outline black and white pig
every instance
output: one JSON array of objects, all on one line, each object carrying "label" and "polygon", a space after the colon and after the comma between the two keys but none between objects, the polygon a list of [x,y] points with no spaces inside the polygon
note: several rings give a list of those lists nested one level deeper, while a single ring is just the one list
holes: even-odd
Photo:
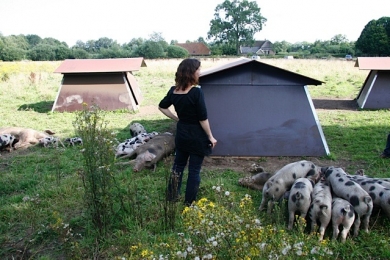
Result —
[{"label": "black and white pig", "polygon": [[71,138],[67,138],[63,141],[66,143],[70,145],[71,146],[73,146],[77,144],[83,145],[83,143],[82,138],[78,137],[75,137]]},{"label": "black and white pig", "polygon": [[311,196],[314,186],[314,182],[306,178],[298,178],[294,183],[291,188],[289,197],[288,202],[288,207],[289,215],[288,228],[290,231],[293,227],[296,212],[299,212],[301,217],[305,219],[311,203]]},{"label": "black and white pig", "polygon": [[65,147],[60,138],[55,137],[51,136],[49,136],[39,139],[39,144],[43,145],[44,147],[48,147],[50,146],[55,147],[57,148],[59,143],[64,147]]},{"label": "black and white pig", "polygon": [[390,189],[383,186],[384,182],[376,180],[372,178],[357,178],[355,179],[351,179],[353,180],[357,183],[369,194],[373,201],[374,206],[379,207],[380,207],[385,214],[386,216],[390,218]]},{"label": "black and white pig", "polygon": [[16,137],[10,134],[3,134],[1,135],[0,136],[0,150],[2,150],[8,148],[9,150],[10,153],[14,147],[15,143],[19,140],[15,138]]},{"label": "black and white pig", "polygon": [[319,233],[320,235],[319,240],[322,241],[327,227],[331,220],[331,216],[332,198],[331,191],[330,187],[323,177],[314,187],[312,195],[312,202],[309,209],[309,217],[311,221],[311,232],[314,233],[318,222],[320,224]]},{"label": "black and white pig", "polygon": [[314,179],[318,179],[320,175],[321,171],[321,167],[316,166],[313,162],[303,160],[288,164],[280,169],[271,177],[267,181],[264,185],[262,193],[262,200],[258,210],[263,210],[267,207],[267,213],[271,215],[273,204],[278,202],[283,196],[285,192],[289,190],[297,178],[314,176]]},{"label": "black and white pig", "polygon": [[348,178],[346,172],[341,168],[337,168],[332,166],[325,169],[325,177],[330,185],[333,192],[336,196],[344,199],[348,201],[353,207],[356,213],[356,216],[354,221],[353,236],[357,236],[359,231],[360,224],[363,222],[363,228],[368,234],[369,221],[373,208],[373,203],[372,199],[368,193],[357,183],[353,181]]},{"label": "black and white pig", "polygon": [[139,123],[134,123],[130,125],[129,130],[130,128],[130,133],[131,137],[134,137],[142,133],[147,133],[147,132],[144,127],[144,126]]},{"label": "black and white pig", "polygon": [[138,142],[131,144],[125,143],[119,144],[115,152],[115,158],[119,157],[124,158],[126,158],[134,154],[135,149],[144,144],[140,142]]},{"label": "black and white pig", "polygon": [[333,234],[332,239],[336,240],[338,237],[340,231],[339,230],[339,226],[341,225],[343,226],[343,230],[341,232],[341,242],[345,242],[348,234],[352,225],[353,225],[355,218],[355,214],[353,206],[346,200],[341,198],[333,198],[332,203],[332,222]]}]

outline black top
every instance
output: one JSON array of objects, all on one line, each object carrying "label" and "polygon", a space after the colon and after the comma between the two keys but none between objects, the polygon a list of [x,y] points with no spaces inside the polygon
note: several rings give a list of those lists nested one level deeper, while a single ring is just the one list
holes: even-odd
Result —
[{"label": "black top", "polygon": [[159,107],[166,109],[173,105],[179,119],[177,126],[175,141],[176,149],[199,155],[207,155],[211,154],[211,148],[209,139],[198,121],[203,121],[207,119],[207,111],[202,90],[198,87],[192,87],[187,94],[175,94],[174,91],[175,87],[171,87],[166,96],[159,102]]},{"label": "black top", "polygon": [[205,104],[202,90],[198,87],[192,87],[187,94],[174,94],[175,87],[171,87],[164,99],[160,101],[159,107],[163,108],[167,108],[173,105],[180,121],[185,122],[183,123],[197,124],[202,121],[207,119],[207,112]]}]

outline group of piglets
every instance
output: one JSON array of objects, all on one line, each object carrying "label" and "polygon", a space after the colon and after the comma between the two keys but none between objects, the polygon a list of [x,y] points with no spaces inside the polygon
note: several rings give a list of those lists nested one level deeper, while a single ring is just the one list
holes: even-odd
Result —
[{"label": "group of piglets", "polygon": [[174,140],[174,136],[170,133],[166,132],[162,133],[155,132],[147,133],[146,129],[139,123],[133,123],[129,126],[131,138],[124,141],[117,146],[115,154],[116,158],[136,158],[129,163],[134,165],[132,169],[136,172],[140,171],[146,167],[152,167],[155,169],[157,162],[169,154],[173,153],[175,146]]},{"label": "group of piglets", "polygon": [[[328,167],[320,167],[309,161],[304,160],[287,164],[273,174],[261,172],[249,178],[243,178],[238,181],[240,185],[258,189],[262,186],[262,199],[259,210],[263,210],[267,209],[267,213],[271,214],[274,204],[287,199],[288,211],[288,229],[292,229],[295,221],[295,217],[299,212],[300,217],[310,220],[311,224],[310,228],[312,232],[317,232],[317,223],[319,227],[319,240],[323,239],[328,224],[332,221],[333,234],[332,239],[337,239],[339,236],[339,226],[343,227],[340,236],[341,242],[345,242],[347,236],[353,224],[353,237],[357,236],[361,224],[364,231],[368,232],[369,222],[373,207],[377,207],[388,217],[390,217],[390,179],[384,178],[372,178],[364,175],[361,170],[354,175],[347,174],[342,168],[332,166]],[[264,183],[259,183],[260,179]]]}]

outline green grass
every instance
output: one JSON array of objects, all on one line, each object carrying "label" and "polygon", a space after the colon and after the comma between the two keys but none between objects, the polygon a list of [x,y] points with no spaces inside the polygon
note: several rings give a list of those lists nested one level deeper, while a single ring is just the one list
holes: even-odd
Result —
[{"label": "green grass", "polygon": [[[10,155],[3,153],[0,159],[0,259],[90,259],[94,258],[107,259],[151,259],[160,255],[173,259],[177,258],[176,252],[185,251],[189,244],[176,234],[182,233],[198,251],[211,252],[216,259],[247,259],[246,247],[256,253],[256,239],[267,244],[260,259],[278,255],[282,259],[295,259],[300,251],[293,245],[299,241],[305,243],[302,258],[331,259],[390,259],[389,241],[390,227],[389,219],[373,214],[370,225],[371,232],[367,234],[361,233],[354,239],[348,238],[345,244],[329,240],[332,231],[327,230],[325,242],[321,243],[305,232],[304,222],[291,232],[285,231],[286,224],[285,207],[281,206],[272,217],[257,211],[261,198],[261,193],[238,186],[237,181],[243,174],[232,170],[203,170],[199,198],[204,198],[216,204],[214,209],[202,213],[208,218],[213,217],[215,226],[206,228],[197,217],[191,218],[193,227],[200,226],[203,238],[189,232],[187,219],[181,213],[184,208],[180,203],[167,207],[164,197],[167,177],[170,171],[172,156],[160,162],[155,172],[148,169],[135,173],[129,166],[117,165],[112,171],[115,182],[114,192],[123,198],[125,211],[115,204],[115,218],[108,234],[102,239],[98,239],[91,220],[86,211],[84,187],[80,177],[83,170],[83,157],[79,147],[63,149],[44,149],[40,147],[34,147],[25,151],[17,151]],[[0,109],[1,127],[6,126],[30,127],[39,130],[51,129],[61,138],[75,135],[74,123],[75,113],[50,113],[62,76],[52,73],[60,62],[17,62],[12,63],[0,63]],[[331,153],[328,157],[315,159],[321,165],[331,161],[337,164],[341,162],[350,173],[362,167],[368,176],[390,177],[389,162],[378,157],[384,146],[389,127],[389,110],[370,111],[318,110],[317,113]],[[324,85],[308,87],[312,98],[324,98],[355,99],[368,71],[360,71],[349,62],[334,60],[260,60],[322,81]],[[180,60],[146,60],[147,67],[135,73],[144,97],[141,107],[155,106],[173,84],[174,72]],[[106,113],[109,129],[115,132],[118,141],[129,137],[128,126],[134,120],[144,125],[148,131],[167,131],[173,127],[172,121],[160,114],[145,114],[115,111]],[[217,235],[218,230],[231,227],[241,239],[234,239],[227,234],[225,240],[218,240],[220,247],[209,247],[206,239]],[[264,233],[250,232],[233,220],[237,217],[247,221],[258,218],[264,227]],[[225,62],[221,59],[201,61],[203,69]],[[238,206],[247,193],[254,202],[243,209]],[[314,246],[328,251],[322,255],[309,255]],[[230,193],[229,197],[215,191],[218,186]],[[174,220],[174,227],[167,227],[166,216]],[[293,247],[284,256],[282,249]],[[267,158],[260,158],[259,163],[267,161]],[[34,80],[30,73],[35,72]]]}]

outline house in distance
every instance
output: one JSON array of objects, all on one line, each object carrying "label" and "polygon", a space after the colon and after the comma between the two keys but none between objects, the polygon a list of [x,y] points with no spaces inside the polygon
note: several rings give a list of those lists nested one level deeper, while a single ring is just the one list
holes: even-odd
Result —
[{"label": "house in distance", "polygon": [[190,43],[177,43],[176,45],[181,47],[187,50],[190,56],[207,56],[211,55],[211,51],[210,50],[204,43],[200,42],[194,42]]},{"label": "house in distance", "polygon": [[63,79],[53,106],[51,111],[75,111],[83,109],[83,103],[90,105],[95,104],[104,110],[110,110],[127,109],[131,111],[137,110],[142,98],[141,92],[137,82],[132,72],[137,71],[142,67],[147,67],[143,58],[121,58],[119,59],[68,59],[62,62],[58,68],[54,72],[63,74]]}]

